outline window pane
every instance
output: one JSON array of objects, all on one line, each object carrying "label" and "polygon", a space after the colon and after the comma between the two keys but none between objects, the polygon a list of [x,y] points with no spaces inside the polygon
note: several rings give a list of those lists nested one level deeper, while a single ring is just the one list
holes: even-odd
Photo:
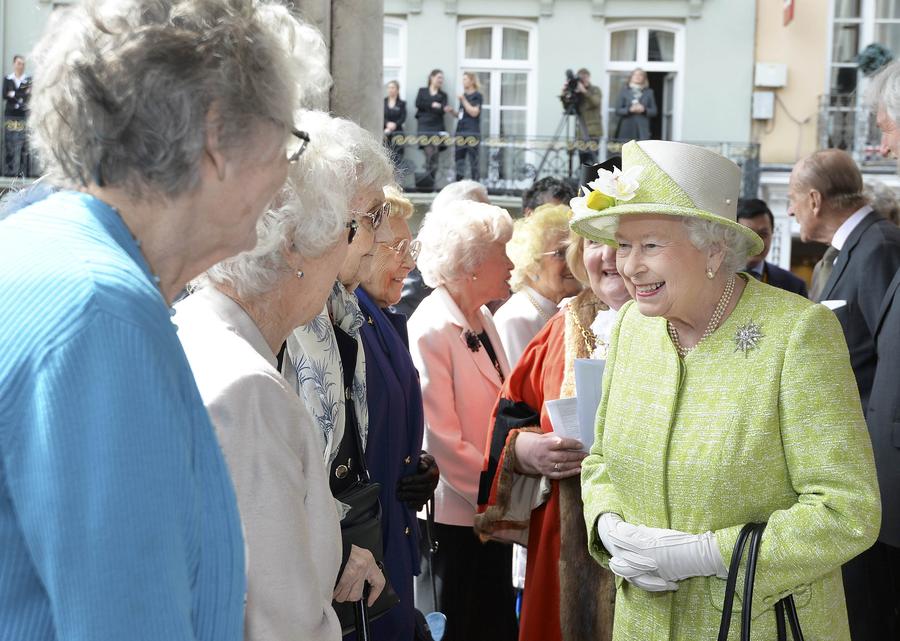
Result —
[{"label": "window pane", "polygon": [[878,19],[900,19],[900,0],[877,0],[877,9],[876,14]]},{"label": "window pane", "polygon": [[[474,72],[480,84],[480,88],[479,90],[483,98],[483,110],[490,104],[491,96],[491,73],[486,71]],[[486,120],[482,117],[482,121]]]},{"label": "window pane", "polygon": [[527,74],[523,73],[501,73],[501,106],[526,106],[527,96]]},{"label": "window pane", "polygon": [[470,59],[489,59],[491,56],[491,50],[492,28],[488,27],[484,28],[470,29],[466,31],[465,52],[465,58]]},{"label": "window pane", "polygon": [[674,32],[650,30],[648,44],[648,61],[657,61],[670,62],[674,61],[674,50],[675,36]]},{"label": "window pane", "polygon": [[835,18],[856,18],[860,17],[860,0],[835,0]]},{"label": "window pane", "polygon": [[504,110],[500,111],[500,136],[519,136],[524,137],[526,134],[526,112],[523,110]]},{"label": "window pane", "polygon": [[851,24],[836,24],[835,27],[833,45],[833,62],[854,62],[856,56],[859,50],[859,26]]},{"label": "window pane", "polygon": [[490,127],[492,114],[492,110],[487,106],[483,104],[481,112],[481,117],[480,121],[481,125],[481,133],[482,137],[487,138],[490,136]]},{"label": "window pane", "polygon": [[611,139],[616,139],[618,130],[619,120],[619,116],[615,113],[616,103],[621,90],[627,85],[631,72],[609,72],[609,90],[610,96],[608,100],[608,137]]},{"label": "window pane", "polygon": [[[400,69],[395,67],[391,67],[385,66],[383,69],[383,89],[386,96],[386,86],[388,82],[393,80],[399,82],[399,73]],[[401,91],[400,96],[403,97],[403,89],[402,85],[400,89]]]},{"label": "window pane", "polygon": [[623,31],[616,31],[611,34],[611,60],[616,61],[635,61],[637,49],[637,30],[627,30]]},{"label": "window pane", "polygon": [[523,30],[510,28],[503,28],[502,53],[502,58],[506,60],[528,60],[528,55],[529,33]]},{"label": "window pane", "polygon": [[886,47],[893,52],[900,52],[900,24],[876,24],[876,41]]},{"label": "window pane", "polygon": [[400,39],[400,28],[395,25],[384,25],[383,34],[383,59],[399,59],[401,54]]}]

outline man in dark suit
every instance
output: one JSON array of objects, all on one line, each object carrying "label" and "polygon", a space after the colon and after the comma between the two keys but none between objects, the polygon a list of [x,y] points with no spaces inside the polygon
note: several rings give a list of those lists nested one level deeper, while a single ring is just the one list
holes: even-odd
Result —
[{"label": "man in dark suit", "polygon": [[[890,342],[875,344],[885,295],[900,266],[900,229],[874,212],[863,195],[862,177],[854,161],[843,151],[830,149],[817,152],[801,160],[793,169],[789,184],[789,213],[797,218],[801,228],[801,239],[818,241],[830,245],[823,262],[817,269],[818,283],[814,278],[813,289],[821,288],[815,300],[832,308],[842,324],[864,411],[896,402],[896,384],[872,389],[877,367],[887,361],[895,376],[900,352],[885,352]],[[865,641],[898,638],[900,591],[900,549],[881,537],[874,546],[843,567],[844,582],[851,633],[854,641]],[[878,451],[875,461],[896,465],[896,452]],[[882,488],[883,501],[897,501],[899,487],[888,493]],[[873,434],[873,445],[882,450],[886,445]]]},{"label": "man in dark suit", "polygon": [[24,176],[28,174],[28,160],[26,126],[27,105],[31,91],[31,78],[25,75],[25,59],[19,55],[15,55],[13,59],[14,71],[3,79],[5,147],[4,152],[4,176]]},{"label": "man in dark suit", "polygon": [[748,259],[746,271],[762,282],[807,297],[806,283],[799,277],[765,260],[769,252],[774,231],[774,216],[765,202],[759,199],[740,199],[737,208],[737,219],[739,223],[755,231],[763,241],[764,247],[762,252]]}]

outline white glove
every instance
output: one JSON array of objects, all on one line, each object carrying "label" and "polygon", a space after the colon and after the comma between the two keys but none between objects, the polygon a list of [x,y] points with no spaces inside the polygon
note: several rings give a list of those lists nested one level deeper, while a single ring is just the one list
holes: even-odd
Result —
[{"label": "white glove", "polygon": [[727,571],[712,532],[700,534],[690,534],[674,530],[648,527],[621,522],[608,534],[611,544],[621,550],[623,558],[631,565],[639,565],[650,568],[661,578],[668,581],[678,581],[692,577],[715,575],[723,579],[727,578]]},{"label": "white glove", "polygon": [[619,515],[607,512],[601,515],[598,520],[597,525],[598,536],[606,549],[612,557],[609,566],[612,572],[645,591],[654,592],[678,590],[677,584],[662,578],[656,573],[656,564],[653,560],[629,552],[617,546],[613,540],[612,533],[619,527],[625,524]]}]

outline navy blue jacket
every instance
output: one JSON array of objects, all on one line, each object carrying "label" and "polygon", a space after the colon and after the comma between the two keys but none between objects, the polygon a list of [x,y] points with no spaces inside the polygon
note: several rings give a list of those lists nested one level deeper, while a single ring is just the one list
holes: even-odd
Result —
[{"label": "navy blue jacket", "polygon": [[366,460],[372,480],[382,484],[381,498],[385,570],[400,600],[399,604],[371,625],[374,639],[412,639],[414,631],[413,577],[419,574],[420,560],[418,528],[415,512],[395,497],[400,477],[415,473],[421,451],[424,428],[424,413],[418,375],[409,352],[405,315],[379,309],[361,288],[355,291],[366,320],[361,330],[366,362],[366,378],[369,415],[369,427],[366,448]]},{"label": "navy blue jacket", "polygon": [[804,297],[808,297],[807,287],[805,281],[792,273],[766,261],[764,264],[764,273],[766,278],[766,282],[771,285],[787,291],[795,293]]}]

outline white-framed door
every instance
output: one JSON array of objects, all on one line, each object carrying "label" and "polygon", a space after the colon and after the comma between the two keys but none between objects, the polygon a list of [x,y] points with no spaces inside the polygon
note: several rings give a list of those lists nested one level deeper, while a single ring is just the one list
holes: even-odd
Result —
[{"label": "white-framed door", "polygon": [[616,101],[623,86],[634,69],[641,68],[651,77],[651,85],[657,86],[656,98],[659,115],[659,130],[663,139],[681,140],[684,72],[684,27],[683,23],[660,21],[625,21],[606,23],[605,49],[606,71],[601,81],[608,106],[604,114],[606,136],[614,138],[618,120],[615,111]]}]

